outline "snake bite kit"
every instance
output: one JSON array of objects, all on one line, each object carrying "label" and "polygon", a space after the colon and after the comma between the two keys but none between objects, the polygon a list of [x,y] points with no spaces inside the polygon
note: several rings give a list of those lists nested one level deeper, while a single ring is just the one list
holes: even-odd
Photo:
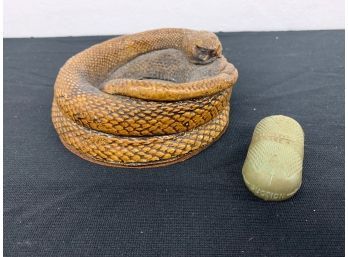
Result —
[{"label": "snake bite kit", "polygon": [[300,187],[302,182],[302,169],[304,153],[304,133],[301,126],[293,119],[289,117],[281,115],[275,115],[264,118],[256,125],[243,168],[242,172],[244,181],[249,190],[255,195],[263,200],[272,201],[279,201],[288,199],[296,193]]}]

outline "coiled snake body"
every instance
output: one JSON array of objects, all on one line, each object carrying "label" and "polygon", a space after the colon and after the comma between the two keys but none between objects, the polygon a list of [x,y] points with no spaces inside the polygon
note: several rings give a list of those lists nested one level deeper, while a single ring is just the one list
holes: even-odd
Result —
[{"label": "coiled snake body", "polygon": [[202,150],[220,137],[228,125],[230,96],[238,75],[237,70],[222,55],[222,47],[214,33],[181,29],[159,29],[140,33],[118,37],[93,46],[70,58],[60,70],[55,83],[52,111],[52,121],[61,140],[67,148],[84,159],[104,165],[136,167],[157,166],[173,163],[188,158]]}]

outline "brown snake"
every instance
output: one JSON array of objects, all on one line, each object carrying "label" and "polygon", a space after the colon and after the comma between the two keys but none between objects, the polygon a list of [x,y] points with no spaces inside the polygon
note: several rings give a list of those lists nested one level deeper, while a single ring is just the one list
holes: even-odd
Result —
[{"label": "brown snake", "polygon": [[204,149],[220,137],[228,126],[229,112],[229,103],[233,86],[236,82],[239,72],[223,57],[221,44],[214,33],[184,29],[159,29],[135,34],[117,37],[93,46],[70,58],[60,70],[55,83],[52,110],[52,122],[63,144],[74,153],[87,160],[104,165],[115,166],[139,167],[158,166],[177,162],[188,158]]}]

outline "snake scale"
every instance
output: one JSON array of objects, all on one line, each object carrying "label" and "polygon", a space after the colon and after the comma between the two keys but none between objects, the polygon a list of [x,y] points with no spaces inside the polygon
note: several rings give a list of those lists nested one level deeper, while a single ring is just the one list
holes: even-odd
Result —
[{"label": "snake scale", "polygon": [[229,117],[229,104],[233,85],[237,82],[238,70],[222,56],[222,46],[215,33],[185,29],[170,28],[153,30],[114,38],[93,46],[71,57],[60,70],[55,83],[52,110],[52,121],[62,143],[72,152],[85,159],[99,164],[117,167],[144,167],[165,165],[184,160],[196,154],[218,139],[227,128]]}]

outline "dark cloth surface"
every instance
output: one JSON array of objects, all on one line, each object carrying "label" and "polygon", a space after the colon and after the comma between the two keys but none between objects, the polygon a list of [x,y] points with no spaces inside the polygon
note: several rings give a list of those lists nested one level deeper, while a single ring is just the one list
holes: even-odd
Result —
[{"label": "dark cloth surface", "polygon": [[[72,55],[109,37],[54,38],[46,39],[5,39],[4,46],[4,256],[202,256],[344,256],[344,31],[311,31],[304,32],[240,33],[218,33],[224,48],[224,55],[239,69],[239,79],[232,97],[232,118],[225,134],[220,140],[198,155],[184,162],[167,167],[136,170],[104,167],[83,160],[66,150],[59,140],[51,122],[50,113],[54,81],[60,66]],[[254,127],[260,119],[272,114],[283,114],[293,117],[302,125],[305,132],[305,154],[303,174],[303,184],[299,192],[290,200],[278,203],[263,202],[252,196],[244,185],[241,172]]]}]

